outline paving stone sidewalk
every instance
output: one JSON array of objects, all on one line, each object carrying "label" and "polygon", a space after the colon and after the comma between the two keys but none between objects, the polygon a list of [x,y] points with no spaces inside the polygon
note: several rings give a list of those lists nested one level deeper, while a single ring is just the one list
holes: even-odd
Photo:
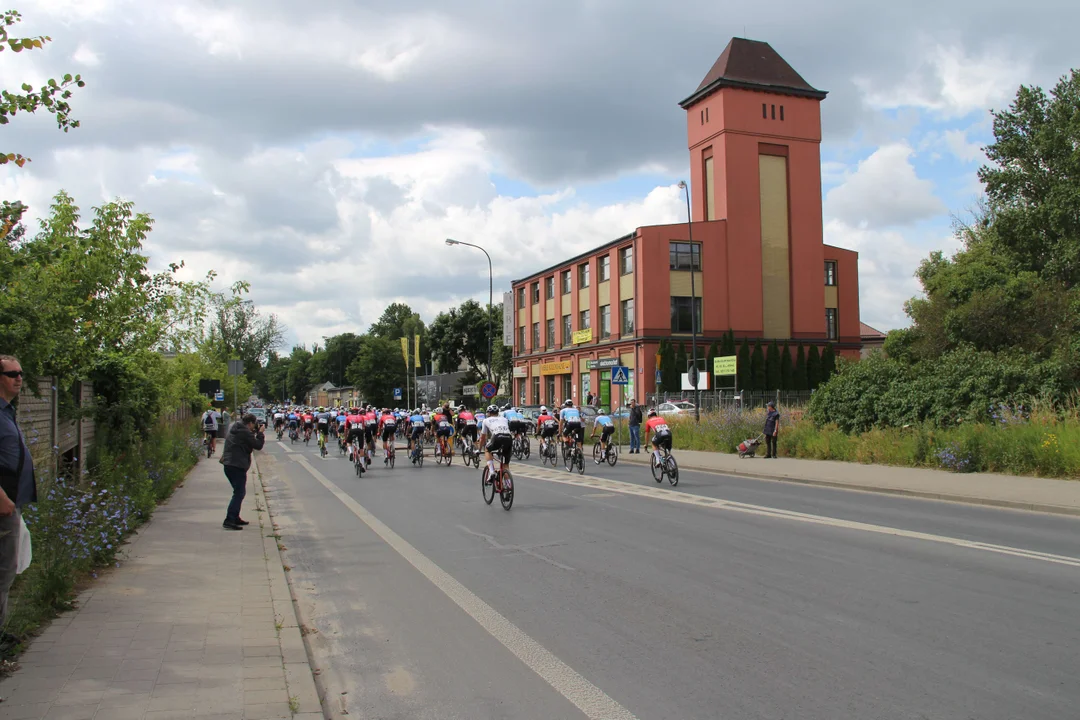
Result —
[{"label": "paving stone sidewalk", "polygon": [[77,609],[64,614],[35,639],[19,661],[20,669],[0,682],[0,720],[171,720],[181,718],[225,720],[321,720],[323,716],[256,469],[253,464],[243,514],[252,524],[238,533],[220,528],[231,489],[216,458],[201,460],[167,504],[161,506],[128,546],[120,568],[105,572],[79,599]]},{"label": "paving stone sidewalk", "polygon": [[[674,450],[680,468],[701,470],[801,483],[1019,509],[1080,516],[1080,485],[1079,481],[984,473],[956,473],[940,470],[790,458],[766,459],[762,457],[739,458],[737,454],[698,451]],[[647,445],[640,454],[630,454],[624,444],[619,457],[619,461],[646,464],[650,456]]]}]

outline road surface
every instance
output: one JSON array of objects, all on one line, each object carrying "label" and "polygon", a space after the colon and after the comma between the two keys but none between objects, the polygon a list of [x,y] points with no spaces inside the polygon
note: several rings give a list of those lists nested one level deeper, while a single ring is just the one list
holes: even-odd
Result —
[{"label": "road surface", "polygon": [[478,470],[437,466],[432,457],[418,470],[400,452],[395,470],[377,464],[360,480],[346,459],[287,441],[269,441],[260,463],[322,682],[333,717],[480,719],[624,718],[967,719],[1076,717],[1080,694],[1080,521],[1071,518],[684,471],[677,488],[656,485],[645,466],[620,463],[614,468],[587,463],[584,476],[541,467],[536,460],[514,464],[517,497],[511,512],[483,502]]}]

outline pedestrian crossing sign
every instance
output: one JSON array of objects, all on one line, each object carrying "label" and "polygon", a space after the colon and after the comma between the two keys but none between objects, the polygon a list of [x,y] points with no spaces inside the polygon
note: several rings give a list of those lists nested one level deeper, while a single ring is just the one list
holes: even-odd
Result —
[{"label": "pedestrian crossing sign", "polygon": [[616,385],[627,385],[629,381],[629,372],[627,366],[616,366],[611,369],[611,384]]}]

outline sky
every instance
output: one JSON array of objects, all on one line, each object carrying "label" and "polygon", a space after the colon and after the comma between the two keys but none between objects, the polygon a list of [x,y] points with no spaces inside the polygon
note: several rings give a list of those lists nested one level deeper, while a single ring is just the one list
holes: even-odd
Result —
[{"label": "sky", "polygon": [[829,93],[823,104],[822,174],[825,242],[859,252],[861,320],[883,331],[908,325],[902,303],[919,291],[913,272],[931,250],[955,251],[952,220],[966,217],[982,193],[976,174],[992,136],[991,109],[1006,109],[1020,84],[1051,86],[1072,67],[1080,4],[1034,0],[1018,13],[1015,3],[996,0],[895,3],[689,0],[676,4],[630,0],[460,0],[450,3],[427,0],[257,0],[25,0],[14,36],[52,36],[44,51],[0,54],[0,87],[12,89],[71,72],[88,82],[71,100],[80,128],[61,134],[49,115],[20,116],[4,128],[5,150],[33,158],[25,168],[0,167],[0,197],[28,204],[31,232],[58,190],[67,190],[84,210],[121,197],[156,219],[145,249],[155,270],[182,260],[184,279],[199,279],[213,268],[221,289],[240,279],[251,283],[250,299],[285,322],[288,344],[311,344],[343,331],[364,332],[390,302],[407,302],[426,320],[470,297],[486,302],[488,264],[480,251],[443,244],[446,237],[484,245],[492,255],[496,296],[518,278],[646,225],[686,221],[679,181],[688,175],[685,113],[677,103],[692,93],[733,35],[767,41],[812,85]]}]

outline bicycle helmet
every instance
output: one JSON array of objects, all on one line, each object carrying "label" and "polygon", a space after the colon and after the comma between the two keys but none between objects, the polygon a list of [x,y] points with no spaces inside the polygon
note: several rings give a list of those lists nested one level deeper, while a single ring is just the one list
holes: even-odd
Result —
[{"label": "bicycle helmet", "polygon": [[648,412],[648,417],[652,417],[657,416],[658,413],[657,413],[656,409],[650,409]]},{"label": "bicycle helmet", "polygon": [[547,407],[542,405],[540,408],[540,412],[541,414],[545,414],[548,412],[548,408]]},{"label": "bicycle helmet", "polygon": [[491,415],[498,415],[500,411],[499,407],[496,405],[492,405],[487,408],[486,414]]},{"label": "bicycle helmet", "polygon": [[564,407],[571,407],[573,406],[573,402],[570,398],[566,399],[564,403]]}]

